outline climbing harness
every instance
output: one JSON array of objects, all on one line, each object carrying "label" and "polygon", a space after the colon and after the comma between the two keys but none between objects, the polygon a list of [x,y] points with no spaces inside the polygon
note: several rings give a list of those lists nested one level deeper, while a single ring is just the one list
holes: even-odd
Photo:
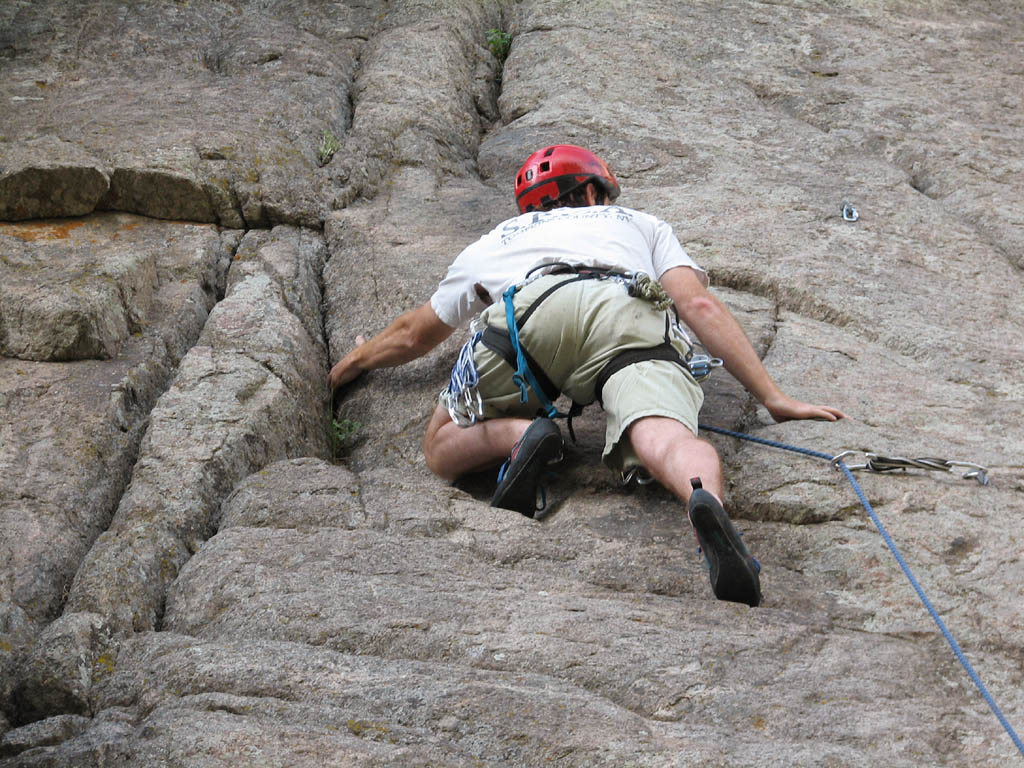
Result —
[{"label": "climbing harness", "polygon": [[[846,451],[834,456],[814,450],[770,440],[739,432],[699,423],[699,429],[826,460],[835,468],[843,473],[852,486],[855,493],[910,583],[960,662],[990,708],[1019,751],[1024,756],[1024,743],[1014,730],[985,686],[911,571],[899,550],[854,477],[853,469],[871,468],[867,465],[851,467],[844,462],[844,457],[856,452]],[[921,466],[914,463],[913,468],[936,469],[950,469],[954,466],[964,466],[972,468],[964,477],[977,479],[980,484],[987,484],[987,470],[979,465],[962,462],[949,462],[929,459],[921,461],[925,464],[935,461],[944,466]],[[901,461],[900,466],[887,467],[884,460],[878,466],[887,468],[871,470],[883,472],[911,467],[902,465],[912,460],[900,459],[891,459],[887,462]]]},{"label": "climbing harness", "polygon": [[[552,403],[560,394],[559,389],[529,355],[520,341],[520,331],[541,303],[556,290],[575,281],[593,279],[619,281],[625,288],[627,295],[649,301],[658,311],[667,311],[673,303],[659,282],[642,272],[626,273],[601,268],[577,267],[565,264],[547,265],[538,268],[555,266],[551,274],[573,273],[573,276],[550,287],[534,300],[517,322],[515,315],[514,295],[530,280],[530,272],[524,282],[510,287],[503,293],[507,331],[490,326],[485,328],[481,339],[485,346],[501,356],[514,369],[513,380],[520,389],[521,402],[527,402],[531,389],[542,405],[542,413],[550,418],[569,417],[569,433],[572,437],[571,418],[581,412],[584,404],[574,403],[568,413],[559,412]],[[595,389],[596,399],[601,401],[601,389],[610,376],[624,367],[646,360],[669,360],[682,366],[699,382],[707,378],[713,368],[723,365],[720,359],[692,352],[694,344],[678,322],[671,323],[666,315],[665,341],[655,347],[625,350],[611,359],[596,377]],[[681,338],[691,352],[684,358],[670,342],[670,336]]]},{"label": "climbing harness", "polygon": [[[472,351],[479,342],[503,358],[513,370],[513,380],[520,390],[520,401],[526,403],[531,389],[542,406],[538,413],[551,418],[566,418],[570,437],[575,442],[572,419],[581,413],[585,404],[573,402],[568,412],[560,412],[553,403],[562,393],[520,342],[520,331],[541,303],[556,290],[573,282],[592,279],[617,281],[623,285],[628,295],[648,301],[659,311],[668,311],[672,306],[671,299],[659,282],[642,272],[626,273],[598,267],[583,267],[558,263],[541,265],[528,272],[524,281],[505,290],[502,296],[506,313],[506,330],[488,325],[480,329],[476,320],[471,328],[471,337],[462,348],[451,373],[449,384],[439,395],[454,423],[465,428],[471,426],[483,416],[483,402],[476,388],[479,380]],[[722,366],[723,360],[700,353],[694,353],[695,344],[678,321],[674,322],[666,315],[665,342],[648,348],[625,349],[610,360],[595,377],[595,400],[603,403],[601,394],[605,383],[613,374],[630,365],[649,360],[666,360],[680,365],[699,383],[708,378],[714,368]],[[514,297],[538,269],[552,269],[548,274],[571,274],[568,278],[553,285],[536,298],[517,321],[515,315]],[[670,337],[681,339],[690,351],[685,357],[671,344]],[[642,483],[651,481],[632,472],[630,478]]]}]

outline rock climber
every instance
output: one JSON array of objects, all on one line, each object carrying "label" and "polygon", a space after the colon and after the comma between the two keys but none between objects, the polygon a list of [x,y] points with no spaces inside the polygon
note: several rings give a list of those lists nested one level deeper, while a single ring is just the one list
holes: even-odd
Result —
[{"label": "rock climber", "polygon": [[331,393],[368,370],[399,365],[421,357],[472,320],[471,332],[426,429],[423,448],[430,471],[449,481],[505,460],[491,505],[534,516],[544,467],[562,457],[563,439],[552,403],[561,393],[581,405],[599,401],[607,416],[603,462],[626,477],[641,471],[673,492],[684,504],[709,567],[712,587],[717,598],[757,606],[761,600],[759,569],[722,506],[723,484],[721,464],[715,448],[696,434],[703,393],[689,367],[693,346],[680,320],[778,422],[794,419],[839,420],[845,415],[834,407],[804,403],[785,394],[770,376],[735,318],[708,290],[708,275],[684,251],[670,225],[644,212],[615,205],[621,187],[606,163],[588,149],[559,143],[531,154],[514,178],[514,193],[521,214],[503,222],[460,253],[428,302],[398,317],[371,340],[363,339],[330,370]]}]

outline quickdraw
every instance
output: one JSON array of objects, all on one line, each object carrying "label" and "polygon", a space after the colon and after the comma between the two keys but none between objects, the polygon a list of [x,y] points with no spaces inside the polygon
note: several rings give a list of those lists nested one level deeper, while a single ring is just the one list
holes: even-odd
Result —
[{"label": "quickdraw", "polygon": [[473,355],[473,349],[482,336],[482,332],[474,329],[471,338],[464,344],[452,369],[448,386],[440,392],[440,397],[447,409],[452,421],[461,427],[469,427],[476,423],[483,416],[483,401],[477,389],[479,378]]},{"label": "quickdraw", "polygon": [[[930,457],[909,458],[897,457],[888,457],[869,452],[863,452],[867,460],[864,464],[846,464],[847,468],[852,471],[865,470],[876,473],[883,473],[913,469],[955,472],[959,467],[968,470],[961,476],[965,479],[974,479],[981,485],[988,485],[988,470],[983,466],[969,462],[947,460]],[[831,462],[834,467],[838,468],[840,462],[845,462],[847,457],[857,455],[859,451],[847,450],[832,458]]]}]

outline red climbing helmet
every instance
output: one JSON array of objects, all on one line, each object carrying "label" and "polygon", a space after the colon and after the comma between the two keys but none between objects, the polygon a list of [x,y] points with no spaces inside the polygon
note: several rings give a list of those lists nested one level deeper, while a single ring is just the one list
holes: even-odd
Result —
[{"label": "red climbing helmet", "polygon": [[617,180],[604,161],[590,151],[575,145],[559,144],[546,147],[533,153],[524,163],[515,178],[515,197],[521,213],[542,209],[548,204],[590,181],[598,182],[611,202],[621,193]]}]

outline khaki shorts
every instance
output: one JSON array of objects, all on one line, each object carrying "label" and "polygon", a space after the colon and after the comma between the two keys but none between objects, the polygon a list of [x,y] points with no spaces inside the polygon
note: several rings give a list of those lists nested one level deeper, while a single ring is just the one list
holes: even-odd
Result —
[{"label": "khaki shorts", "polygon": [[[595,401],[595,379],[604,366],[623,349],[653,347],[668,339],[685,359],[690,347],[682,337],[671,332],[672,314],[655,308],[649,301],[629,296],[623,283],[612,279],[586,279],[560,287],[543,300],[520,331],[521,344],[557,387],[569,398],[584,405]],[[697,415],[703,401],[703,391],[688,372],[672,361],[650,360],[624,367],[608,379],[601,393],[607,420],[603,461],[614,470],[624,472],[640,464],[624,432],[635,420],[648,416],[664,416],[680,422],[696,433]],[[531,418],[543,409],[532,388],[527,403],[520,402],[521,391],[512,378],[513,370],[501,356],[478,343],[473,353],[479,376],[478,391],[484,401],[483,418],[516,416]],[[517,322],[540,294],[555,284],[571,279],[573,275],[542,276],[520,289],[514,298]],[[483,312],[483,322],[506,331],[505,301],[500,300]]]}]

